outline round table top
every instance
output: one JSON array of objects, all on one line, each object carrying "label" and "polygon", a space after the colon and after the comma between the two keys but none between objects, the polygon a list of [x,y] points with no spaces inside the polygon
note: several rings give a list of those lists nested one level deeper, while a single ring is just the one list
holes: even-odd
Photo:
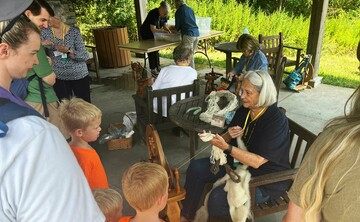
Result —
[{"label": "round table top", "polygon": [[[194,131],[200,133],[204,131],[202,130],[210,131],[213,133],[217,133],[219,134],[225,131],[227,127],[221,128],[213,126],[209,123],[204,122],[201,120],[199,118],[200,113],[205,111],[207,108],[207,104],[205,100],[204,96],[194,96],[177,102],[170,107],[168,115],[171,121],[177,125],[187,130]],[[200,106],[203,110],[196,115],[193,115],[193,111],[186,113],[187,110],[192,107]]]},{"label": "round table top", "polygon": [[237,49],[236,44],[238,43],[236,42],[228,42],[224,43],[220,43],[215,45],[214,48],[219,51],[227,53],[225,52],[241,52],[241,50]]}]

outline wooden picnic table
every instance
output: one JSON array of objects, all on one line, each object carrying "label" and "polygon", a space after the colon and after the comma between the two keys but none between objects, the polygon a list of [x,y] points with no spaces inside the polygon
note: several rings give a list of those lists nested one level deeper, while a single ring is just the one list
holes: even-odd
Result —
[{"label": "wooden picnic table", "polygon": [[[171,41],[155,40],[150,39],[148,40],[144,40],[131,42],[131,43],[124,44],[117,46],[121,49],[129,50],[136,53],[144,54],[144,67],[146,67],[146,61],[147,57],[146,54],[152,52],[160,50],[179,45],[181,41],[169,42]],[[194,53],[200,53],[206,56],[208,60],[209,64],[211,67],[211,63],[207,53],[207,39],[214,37],[219,36],[224,33],[222,32],[224,31],[218,31],[212,30],[208,33],[201,33],[199,37],[199,42],[203,40],[203,51],[198,50]]]},{"label": "wooden picnic table", "polygon": [[201,107],[203,113],[207,108],[207,104],[204,96],[194,96],[189,98],[179,101],[172,105],[169,110],[168,116],[173,123],[182,128],[189,131],[189,135],[190,139],[189,144],[190,154],[190,158],[194,157],[195,153],[195,149],[197,148],[198,144],[198,133],[202,133],[203,130],[210,131],[213,133],[217,133],[219,134],[226,130],[226,128],[221,128],[213,126],[209,123],[204,122],[199,119],[199,116],[201,112],[196,115],[193,115],[193,112],[186,113],[187,110],[192,107]]}]

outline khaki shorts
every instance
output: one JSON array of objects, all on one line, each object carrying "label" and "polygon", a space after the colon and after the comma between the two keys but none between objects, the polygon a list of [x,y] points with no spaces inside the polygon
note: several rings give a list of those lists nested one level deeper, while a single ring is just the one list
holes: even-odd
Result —
[{"label": "khaki shorts", "polygon": [[[49,117],[46,118],[47,121],[58,127],[58,128],[63,135],[64,135],[65,139],[68,139],[70,136],[68,132],[65,128],[61,120],[58,109],[59,105],[59,103],[58,102],[54,102],[52,103],[48,103],[47,105],[49,112]],[[27,104],[28,104],[41,114],[41,115],[45,117],[43,106],[43,105],[39,103],[27,102]]]}]

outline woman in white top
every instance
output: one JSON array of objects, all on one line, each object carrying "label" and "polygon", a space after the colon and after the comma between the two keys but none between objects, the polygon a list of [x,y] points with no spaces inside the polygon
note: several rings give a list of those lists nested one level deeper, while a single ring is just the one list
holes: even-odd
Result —
[{"label": "woman in white top", "polygon": [[[160,73],[155,81],[152,86],[153,90],[169,88],[181,86],[188,85],[192,84],[197,77],[197,71],[190,66],[189,66],[193,56],[191,47],[186,46],[181,44],[175,48],[173,52],[173,58],[175,62],[175,65],[170,65],[161,69]],[[166,97],[163,97],[162,101],[163,107],[162,105],[163,110],[162,112],[165,117],[167,116],[167,108],[166,103],[167,105]],[[154,98],[153,105],[155,114],[157,112],[157,100],[158,99]],[[176,95],[173,94],[171,104],[174,104],[176,101]],[[183,100],[186,96],[182,93],[181,97]]]}]

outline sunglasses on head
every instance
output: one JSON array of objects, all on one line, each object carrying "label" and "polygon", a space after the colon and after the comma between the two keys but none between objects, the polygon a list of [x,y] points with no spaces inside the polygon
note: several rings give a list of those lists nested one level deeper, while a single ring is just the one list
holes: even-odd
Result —
[{"label": "sunglasses on head", "polygon": [[31,22],[29,18],[23,13],[19,15],[10,21],[9,24],[8,24],[0,35],[0,42],[1,44],[2,37],[5,33],[9,31],[22,16],[27,20],[25,21]]}]

